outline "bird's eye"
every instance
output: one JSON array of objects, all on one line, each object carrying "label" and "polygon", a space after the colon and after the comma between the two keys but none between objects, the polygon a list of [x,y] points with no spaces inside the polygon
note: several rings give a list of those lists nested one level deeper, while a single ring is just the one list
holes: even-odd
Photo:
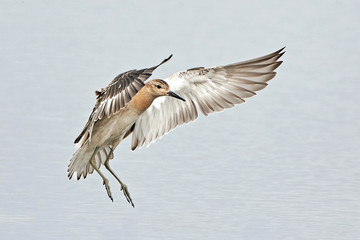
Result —
[{"label": "bird's eye", "polygon": [[162,88],[161,85],[157,85],[155,86],[159,89]]}]

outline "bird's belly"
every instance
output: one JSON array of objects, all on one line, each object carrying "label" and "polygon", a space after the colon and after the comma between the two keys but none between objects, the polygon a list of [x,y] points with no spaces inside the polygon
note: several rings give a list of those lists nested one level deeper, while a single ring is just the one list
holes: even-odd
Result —
[{"label": "bird's belly", "polygon": [[123,111],[109,118],[105,117],[101,120],[96,123],[94,127],[91,142],[97,146],[104,147],[112,144],[116,140],[121,139],[131,127],[139,116],[136,112],[130,111]]}]

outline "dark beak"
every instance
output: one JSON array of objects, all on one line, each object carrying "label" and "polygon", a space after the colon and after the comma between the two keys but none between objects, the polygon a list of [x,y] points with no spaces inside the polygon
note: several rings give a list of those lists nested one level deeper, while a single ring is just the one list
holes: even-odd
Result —
[{"label": "dark beak", "polygon": [[170,91],[166,94],[169,96],[173,96],[171,97],[177,98],[183,101],[187,101],[186,100],[175,93],[171,91]]}]

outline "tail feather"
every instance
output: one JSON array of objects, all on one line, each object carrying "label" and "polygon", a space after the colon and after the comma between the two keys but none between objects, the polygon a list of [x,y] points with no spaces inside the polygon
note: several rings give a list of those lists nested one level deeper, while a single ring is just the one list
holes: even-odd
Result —
[{"label": "tail feather", "polygon": [[[86,179],[87,174],[92,174],[94,170],[90,163],[90,159],[92,155],[95,150],[95,147],[90,147],[90,145],[85,144],[76,151],[73,156],[68,167],[68,178],[71,179],[74,173],[77,172],[77,180],[79,180],[82,176]],[[104,164],[109,154],[111,149],[109,145],[107,147],[100,149],[96,155],[95,156],[95,165],[99,168]],[[113,157],[113,153],[110,157],[111,160]]]}]

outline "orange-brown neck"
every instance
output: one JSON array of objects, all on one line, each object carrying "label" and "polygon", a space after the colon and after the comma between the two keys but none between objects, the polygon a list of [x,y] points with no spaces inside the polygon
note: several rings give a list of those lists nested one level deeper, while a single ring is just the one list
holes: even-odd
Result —
[{"label": "orange-brown neck", "polygon": [[152,103],[156,96],[155,96],[148,92],[147,86],[142,87],[140,90],[131,100],[131,104],[134,109],[140,114],[144,112]]}]

